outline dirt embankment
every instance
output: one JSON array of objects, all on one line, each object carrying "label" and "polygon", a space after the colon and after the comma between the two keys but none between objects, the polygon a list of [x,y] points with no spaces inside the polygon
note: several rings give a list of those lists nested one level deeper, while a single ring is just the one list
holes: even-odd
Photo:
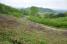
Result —
[{"label": "dirt embankment", "polygon": [[0,16],[0,28],[13,28],[19,26],[19,24],[15,17],[11,16]]}]

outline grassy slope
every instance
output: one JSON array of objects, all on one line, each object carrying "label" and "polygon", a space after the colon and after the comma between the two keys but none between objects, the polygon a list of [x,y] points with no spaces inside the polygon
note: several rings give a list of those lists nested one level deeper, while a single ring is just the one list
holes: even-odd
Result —
[{"label": "grassy slope", "polygon": [[2,14],[14,16],[19,17],[23,15],[23,13],[19,10],[17,9],[4,4],[0,3],[0,14]]},{"label": "grassy slope", "polygon": [[[38,32],[37,30],[30,30],[30,28],[28,27],[28,25],[27,25],[26,21],[25,22],[24,21],[21,21],[21,25],[18,26],[18,27],[15,28],[9,28],[9,27],[6,27],[10,25],[8,24],[10,22],[6,23],[7,20],[5,20],[3,19],[4,17],[2,19],[2,22],[3,20],[6,21],[4,23],[6,23],[7,25],[5,25],[5,28],[4,25],[2,26],[2,25],[0,25],[0,44],[15,44],[16,42],[17,44],[46,44],[45,38],[43,37],[42,32]],[[9,17],[8,21],[10,21],[10,17]],[[13,20],[11,20],[11,23]],[[3,24],[0,22],[0,24]],[[0,18],[1,19],[1,17]],[[1,21],[1,20],[0,20]],[[19,22],[19,21],[18,21]]]},{"label": "grassy slope", "polygon": [[67,37],[66,33],[67,33],[66,31],[62,31],[52,30],[47,28],[35,23],[33,23],[23,19],[17,19],[19,23],[20,21],[21,25],[19,27],[15,28],[9,28],[7,27],[3,28],[5,27],[0,27],[0,44],[14,44],[12,43],[16,44],[14,43],[21,44],[67,44]]},{"label": "grassy slope", "polygon": [[63,17],[55,18],[42,18],[34,16],[32,16],[28,18],[31,20],[31,21],[43,24],[51,26],[59,27],[63,28],[67,28],[67,17]]},{"label": "grassy slope", "polygon": [[[10,28],[10,27],[13,27],[16,22],[13,23],[13,25],[11,26],[9,24],[14,21],[13,20],[15,20],[15,19],[13,19],[13,17],[9,17],[7,16],[8,18],[5,20],[5,18],[4,19],[1,19],[2,17],[0,16],[1,18],[0,18],[0,23],[1,25],[0,25],[0,44],[67,44],[67,31],[57,31],[57,30],[51,30],[51,29],[45,27],[43,27],[42,26],[35,23],[29,22],[26,20],[25,19],[22,19],[20,20],[20,19],[17,19],[20,24],[20,25],[18,25],[18,27],[15,27],[15,28]],[[3,8],[2,6],[0,6],[1,7],[0,10],[1,10],[0,12],[2,13],[3,12],[5,14],[6,13],[12,14],[14,16],[14,15],[17,15],[21,13],[18,13],[16,12],[16,13],[14,13],[15,11],[12,9],[10,10],[10,7],[7,8],[7,12],[5,11],[5,9],[7,7]],[[10,20],[10,18],[13,19],[13,20]],[[9,22],[8,20],[10,20],[10,23]],[[1,22],[1,20],[4,20]],[[7,23],[6,21],[8,21]],[[9,10],[8,9],[9,8]],[[9,19],[7,20],[7,19]],[[2,8],[3,8],[3,9]],[[2,9],[2,10],[1,9]],[[4,10],[3,9],[4,9]],[[16,10],[17,11],[17,10]],[[10,11],[10,12],[9,11]],[[12,12],[11,11],[12,11]],[[14,11],[14,12],[13,12]],[[17,14],[16,13],[17,13]],[[36,17],[35,17],[36,18]]]}]

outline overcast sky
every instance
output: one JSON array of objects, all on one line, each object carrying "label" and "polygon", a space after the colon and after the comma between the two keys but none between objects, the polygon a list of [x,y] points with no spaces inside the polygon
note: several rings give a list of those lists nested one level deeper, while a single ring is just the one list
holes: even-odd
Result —
[{"label": "overcast sky", "polygon": [[0,3],[4,3],[4,4],[12,6],[13,7],[22,8],[26,7],[25,8],[27,7],[34,6],[46,8],[57,9],[67,9],[67,0],[0,0]]}]

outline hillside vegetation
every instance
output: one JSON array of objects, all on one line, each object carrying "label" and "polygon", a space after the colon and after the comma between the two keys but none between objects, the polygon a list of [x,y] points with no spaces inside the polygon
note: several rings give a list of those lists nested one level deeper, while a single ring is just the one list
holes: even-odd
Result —
[{"label": "hillside vegetation", "polygon": [[[46,44],[46,40],[44,38],[41,31],[41,33],[40,33],[37,31],[33,29],[32,31],[32,28],[29,28],[27,24],[29,24],[27,20],[26,22],[24,18],[21,19],[23,20],[20,20],[21,16],[23,16],[22,12],[17,9],[11,7],[3,4],[0,4],[0,44]],[[31,29],[31,31],[29,30],[28,29]],[[41,37],[41,35],[42,35],[42,36]]]},{"label": "hillside vegetation", "polygon": [[42,18],[35,16],[30,16],[29,19],[34,22],[41,23],[42,24],[51,26],[56,27],[63,28],[67,28],[67,17],[54,18]]},{"label": "hillside vegetation", "polygon": [[[54,11],[54,12],[51,10],[51,12],[50,13],[48,9],[44,10],[45,11],[48,10],[48,12],[44,12],[44,13],[39,13],[39,11],[38,11],[39,9],[36,8],[35,6],[34,8],[32,7],[30,8],[30,9],[32,11],[31,13],[33,13],[33,14],[30,15],[29,16],[28,18],[29,18],[29,20],[33,21],[34,22],[40,23],[45,25],[53,26],[53,27],[67,28],[67,14],[66,13],[59,13]],[[34,11],[36,14],[34,14]],[[31,8],[32,8],[32,9]],[[32,9],[33,9],[33,10]]]},{"label": "hillside vegetation", "polygon": [[[43,12],[46,10],[42,11],[41,11],[36,7],[32,7],[28,9],[26,8],[22,9],[22,10],[11,7],[3,4],[0,4],[0,44],[67,44],[67,30],[56,29],[54,28],[50,28],[45,25],[47,25],[58,27],[62,27],[67,28],[67,15],[66,17],[67,13],[65,12],[66,13],[61,13],[55,14],[55,11],[54,13],[53,10],[49,9],[45,9],[48,11],[50,12],[47,12]],[[45,8],[41,9],[43,10]],[[49,11],[51,11],[53,12],[51,12]],[[44,25],[42,25],[43,23]]]},{"label": "hillside vegetation", "polygon": [[[0,16],[0,44],[46,44],[46,41],[43,35],[42,36],[42,32],[40,32],[31,28],[29,28],[29,23],[27,21],[18,19],[17,18],[12,16],[13,17],[9,16]],[[28,25],[27,26],[27,24],[28,24]]]},{"label": "hillside vegetation", "polygon": [[0,3],[0,16],[2,14],[15,16],[18,17],[22,16],[23,15],[21,11],[18,9],[5,5]]}]

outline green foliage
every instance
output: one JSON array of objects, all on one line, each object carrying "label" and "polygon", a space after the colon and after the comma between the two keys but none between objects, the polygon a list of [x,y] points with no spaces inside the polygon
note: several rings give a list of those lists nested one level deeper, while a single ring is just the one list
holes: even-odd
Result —
[{"label": "green foliage", "polygon": [[19,10],[15,8],[13,8],[11,7],[0,3],[0,14],[4,14],[11,15],[18,17],[22,16],[22,12]]},{"label": "green foliage", "polygon": [[67,17],[67,12],[65,12],[64,13]]},{"label": "green foliage", "polygon": [[25,15],[29,15],[29,10],[25,9],[21,9],[21,10],[24,16]]},{"label": "green foliage", "polygon": [[63,13],[48,13],[50,12],[46,13],[45,12],[44,17],[49,18],[54,18],[63,17],[67,16]]},{"label": "green foliage", "polygon": [[32,16],[28,18],[30,19],[30,20],[35,22],[47,25],[52,26],[58,27],[67,28],[67,17],[54,18],[42,18],[34,16]]},{"label": "green foliage", "polygon": [[34,6],[33,5],[30,9],[30,15],[36,15],[38,12],[38,8]]}]

